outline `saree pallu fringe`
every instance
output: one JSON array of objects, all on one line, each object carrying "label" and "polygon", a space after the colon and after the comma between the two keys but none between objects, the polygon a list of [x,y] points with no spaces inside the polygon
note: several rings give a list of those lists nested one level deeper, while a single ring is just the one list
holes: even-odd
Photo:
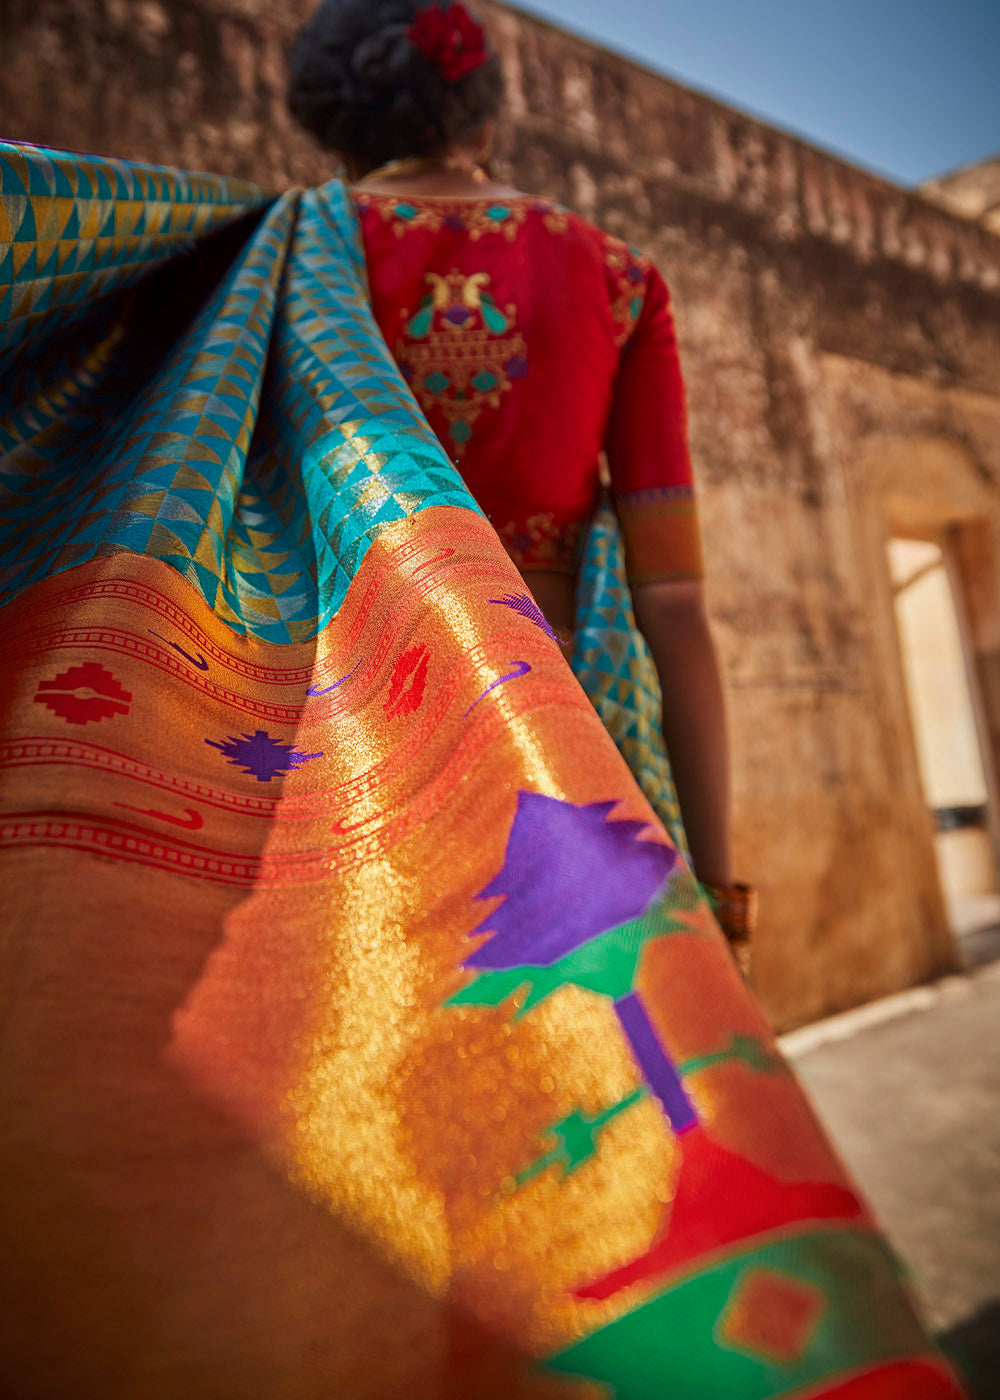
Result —
[{"label": "saree pallu fringe", "polygon": [[267,199],[255,188],[205,176],[4,145],[0,234],[3,633],[2,848],[4,1017],[0,1034],[4,1393],[16,1397],[343,1397],[750,1400],[779,1396],[930,1400],[961,1393],[912,1311],[892,1257],[830,1151],[678,853],[603,728],[521,580],[420,416],[370,318],[354,214],[339,185]]}]

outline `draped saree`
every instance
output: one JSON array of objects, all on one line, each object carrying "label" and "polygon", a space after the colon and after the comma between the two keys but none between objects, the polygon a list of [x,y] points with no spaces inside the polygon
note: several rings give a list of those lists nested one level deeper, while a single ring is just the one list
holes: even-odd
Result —
[{"label": "draped saree", "polygon": [[344,1397],[756,1400],[777,1396],[933,1400],[961,1393],[914,1314],[893,1258],[817,1126],[684,863],[601,723],[521,580],[418,411],[371,319],[354,211],[340,185],[276,197],[221,178],[3,144],[0,148],[0,561],[3,583],[0,849],[3,866],[0,1172],[7,1285],[0,1316],[6,1383],[13,1397]]}]

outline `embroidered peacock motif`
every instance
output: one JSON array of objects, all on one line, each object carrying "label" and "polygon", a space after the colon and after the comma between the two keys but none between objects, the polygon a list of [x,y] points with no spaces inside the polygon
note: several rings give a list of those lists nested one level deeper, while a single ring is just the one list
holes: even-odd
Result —
[{"label": "embroidered peacock motif", "polygon": [[483,409],[498,407],[502,396],[528,371],[525,340],[515,328],[516,308],[512,303],[501,308],[490,289],[491,276],[483,271],[469,274],[456,270],[443,274],[428,272],[425,277],[426,291],[414,312],[404,311],[403,334],[395,349],[395,356],[426,416],[440,436],[450,444],[455,458],[461,457]]}]

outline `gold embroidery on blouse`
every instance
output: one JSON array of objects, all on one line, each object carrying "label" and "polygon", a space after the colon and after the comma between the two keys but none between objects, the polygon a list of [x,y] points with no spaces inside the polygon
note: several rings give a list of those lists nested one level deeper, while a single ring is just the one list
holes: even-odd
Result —
[{"label": "gold embroidery on blouse", "polygon": [[395,348],[395,357],[426,416],[442,416],[455,457],[461,457],[473,431],[473,426],[486,406],[498,408],[500,400],[527,371],[527,347],[515,324],[517,309],[512,302],[501,308],[490,290],[491,276],[484,272],[469,274],[454,270],[447,274],[427,273],[424,280],[428,289],[414,311],[403,310],[403,333]]},{"label": "gold embroidery on blouse", "polygon": [[500,234],[508,241],[514,241],[529,212],[541,212],[544,216],[544,226],[552,233],[563,233],[567,231],[569,212],[564,207],[545,199],[509,200],[429,199],[381,196],[358,193],[356,199],[359,209],[374,208],[400,239],[410,229],[423,229],[433,232],[446,228],[466,232],[472,242],[490,234]]},{"label": "gold embroidery on blouse", "polygon": [[558,522],[553,512],[534,513],[521,521],[509,521],[496,529],[506,551],[516,565],[521,568],[535,567],[570,573],[576,569],[587,521]]},{"label": "gold embroidery on blouse", "polygon": [[605,263],[612,275],[613,293],[611,313],[614,330],[614,342],[617,347],[624,345],[632,332],[643,308],[651,265],[649,259],[619,240],[608,237],[605,243]]}]

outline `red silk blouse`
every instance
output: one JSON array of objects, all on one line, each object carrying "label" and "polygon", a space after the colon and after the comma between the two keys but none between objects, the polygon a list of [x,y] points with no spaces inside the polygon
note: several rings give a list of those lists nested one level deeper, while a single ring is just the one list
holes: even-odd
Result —
[{"label": "red silk blouse", "polygon": [[523,196],[508,200],[394,196],[357,191],[354,195],[364,237],[374,317],[425,415],[518,567],[573,573],[599,490],[601,453],[606,451],[612,491],[623,529],[629,577],[634,582],[701,576],[701,552],[686,431],[684,394],[668,290],[651,261],[552,201]]}]

